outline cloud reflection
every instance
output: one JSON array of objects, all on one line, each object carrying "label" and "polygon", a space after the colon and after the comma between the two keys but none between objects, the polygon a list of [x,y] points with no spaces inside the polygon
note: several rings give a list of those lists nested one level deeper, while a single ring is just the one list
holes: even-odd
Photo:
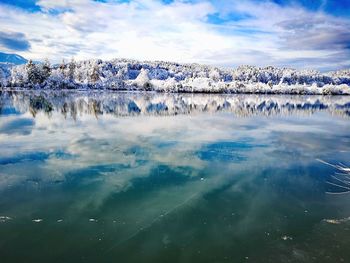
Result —
[{"label": "cloud reflection", "polygon": [[[278,201],[280,194],[286,194],[290,199],[299,198],[293,205],[299,208],[303,206],[306,190],[318,180],[311,172],[299,177],[297,171],[308,171],[315,158],[328,159],[330,155],[340,160],[350,151],[348,141],[348,97],[323,97],[216,95],[116,93],[31,91],[27,92],[4,92],[0,102],[6,114],[0,116],[2,128],[0,135],[0,196],[5,198],[2,204],[3,212],[14,218],[24,217],[30,215],[34,218],[44,218],[46,213],[78,224],[82,227],[81,218],[96,218],[98,223],[111,224],[116,221],[118,234],[110,237],[116,247],[109,244],[112,252],[118,251],[119,247],[133,242],[150,228],[157,228],[158,222],[166,222],[180,218],[180,222],[186,222],[186,215],[193,213],[206,214],[211,221],[211,227],[206,228],[206,234],[217,238],[216,228],[220,225],[238,238],[261,227],[254,227],[257,220],[262,218],[270,205]],[[237,213],[237,217],[232,224],[241,231],[233,231],[225,220],[210,213],[213,207],[221,213]],[[32,119],[31,126],[19,126],[31,132],[17,133],[7,123]],[[275,225],[284,225],[278,220],[283,211],[269,211]],[[21,201],[10,199],[12,195],[20,195]],[[168,239],[172,240],[176,229],[172,228]],[[203,228],[198,226],[191,229],[197,233]],[[321,194],[323,189],[315,188],[314,193]],[[268,223],[262,227],[272,227]]]}]

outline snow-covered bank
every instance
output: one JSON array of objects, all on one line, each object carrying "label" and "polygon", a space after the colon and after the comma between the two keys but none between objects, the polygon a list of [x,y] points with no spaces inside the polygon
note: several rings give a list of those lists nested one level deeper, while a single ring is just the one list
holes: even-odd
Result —
[{"label": "snow-covered bank", "polygon": [[16,87],[46,89],[102,89],[125,90],[140,90],[166,92],[216,93],[248,93],[271,94],[316,94],[320,95],[337,94],[350,95],[350,70],[322,73],[312,70],[305,70],[299,71],[294,69],[269,67],[261,68],[250,66],[242,66],[235,69],[226,69],[196,64],[181,64],[166,62],[143,62],[131,60],[118,59],[113,61],[91,60],[77,62],[73,60],[69,62],[51,66],[49,62],[35,64],[29,61],[26,65],[14,66],[9,70],[0,68],[0,82],[2,87]]}]

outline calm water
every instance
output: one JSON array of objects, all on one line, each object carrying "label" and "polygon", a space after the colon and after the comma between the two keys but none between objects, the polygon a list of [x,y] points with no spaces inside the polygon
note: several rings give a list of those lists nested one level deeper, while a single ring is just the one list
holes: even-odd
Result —
[{"label": "calm water", "polygon": [[350,194],[340,194],[345,189],[332,185],[336,169],[317,160],[350,165],[350,97],[308,97],[286,96],[157,94],[90,92],[1,92],[0,113],[0,262],[244,262],[350,262]]}]

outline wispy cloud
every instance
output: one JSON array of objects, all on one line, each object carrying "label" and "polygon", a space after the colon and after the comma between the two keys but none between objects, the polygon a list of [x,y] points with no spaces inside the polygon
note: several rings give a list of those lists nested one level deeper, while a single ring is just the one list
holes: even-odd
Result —
[{"label": "wispy cloud", "polygon": [[[104,1],[76,0],[57,1],[49,0],[40,0],[34,4],[40,7],[40,12],[9,5],[0,4],[0,22],[3,27],[12,32],[20,32],[25,33],[31,46],[30,50],[23,50],[22,55],[35,59],[49,58],[57,61],[63,58],[69,58],[73,56],[77,59],[83,59],[97,57],[108,59],[118,57],[152,60],[168,60],[182,62],[195,62],[226,66],[246,64],[306,67],[312,66],[321,69],[343,68],[350,65],[349,31],[350,19],[345,16],[340,17],[326,12],[328,3],[320,3],[316,9],[311,9],[294,2],[281,5],[271,1],[256,1],[252,0],[242,1],[167,1],[145,0],[124,1],[108,0]],[[10,49],[9,47],[0,42],[3,48]],[[295,63],[301,59],[305,62],[303,64]],[[315,61],[322,61],[319,66]]]}]

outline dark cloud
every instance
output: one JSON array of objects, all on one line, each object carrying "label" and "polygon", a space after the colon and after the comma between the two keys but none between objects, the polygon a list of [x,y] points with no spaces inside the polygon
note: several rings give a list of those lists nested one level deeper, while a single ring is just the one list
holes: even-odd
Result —
[{"label": "dark cloud", "polygon": [[336,20],[333,21],[322,18],[316,18],[307,17],[303,18],[286,20],[276,25],[285,31],[281,34],[282,46],[290,49],[326,50],[350,50],[350,23],[346,21]]},{"label": "dark cloud", "polygon": [[25,51],[30,49],[30,44],[23,33],[17,32],[1,32],[0,30],[0,45],[6,48],[17,51]]}]

